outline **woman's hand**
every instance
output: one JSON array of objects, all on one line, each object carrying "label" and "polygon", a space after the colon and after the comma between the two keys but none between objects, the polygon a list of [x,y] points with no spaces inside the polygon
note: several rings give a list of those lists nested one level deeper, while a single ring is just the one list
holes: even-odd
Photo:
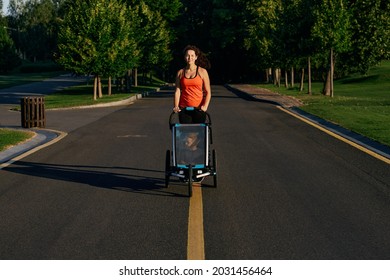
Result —
[{"label": "woman's hand", "polygon": [[206,105],[203,105],[199,108],[203,111],[206,112],[208,108]]},{"label": "woman's hand", "polygon": [[175,113],[179,113],[181,110],[178,106],[176,107],[174,107],[173,110]]}]

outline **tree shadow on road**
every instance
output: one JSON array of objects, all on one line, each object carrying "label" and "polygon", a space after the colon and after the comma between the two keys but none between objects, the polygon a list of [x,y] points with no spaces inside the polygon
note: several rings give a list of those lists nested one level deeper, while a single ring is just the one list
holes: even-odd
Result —
[{"label": "tree shadow on road", "polygon": [[[171,196],[185,196],[184,194],[176,193],[164,188],[165,184],[163,177],[164,171],[148,169],[116,166],[92,166],[76,165],[54,164],[39,163],[23,161],[19,161],[2,170],[33,177],[52,179],[44,183],[47,185],[58,185],[58,181],[76,183],[82,185],[91,186],[99,188],[109,189],[118,191],[131,192],[150,195]],[[31,181],[26,179],[26,182]]]}]

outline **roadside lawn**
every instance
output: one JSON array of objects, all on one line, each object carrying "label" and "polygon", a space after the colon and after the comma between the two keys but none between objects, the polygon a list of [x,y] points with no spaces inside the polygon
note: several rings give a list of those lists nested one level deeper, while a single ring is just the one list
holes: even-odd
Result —
[{"label": "roadside lawn", "polygon": [[313,83],[312,87],[313,95],[307,95],[307,83],[303,92],[299,91],[297,83],[295,88],[286,89],[284,86],[279,88],[273,85],[267,84],[257,84],[256,86],[268,89],[281,94],[292,96],[302,101],[305,105],[300,108],[307,112],[332,122],[377,141],[390,146],[390,61],[385,61],[380,65],[371,69],[367,75],[354,75],[334,81],[334,98],[328,97],[321,94],[322,83]]},{"label": "roadside lawn", "polygon": [[30,131],[26,131],[9,129],[0,128],[0,152],[9,148],[13,146],[21,143],[33,137],[34,133]]}]

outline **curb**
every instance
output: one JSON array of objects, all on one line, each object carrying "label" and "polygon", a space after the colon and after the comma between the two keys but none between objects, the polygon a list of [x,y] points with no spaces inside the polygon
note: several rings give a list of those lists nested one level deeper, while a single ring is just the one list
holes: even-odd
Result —
[{"label": "curb", "polygon": [[16,161],[21,159],[30,154],[41,149],[57,142],[65,137],[67,133],[60,131],[45,129],[30,129],[26,131],[31,131],[35,133],[35,135],[24,143],[14,146],[4,151],[0,152],[0,169],[6,167]]}]

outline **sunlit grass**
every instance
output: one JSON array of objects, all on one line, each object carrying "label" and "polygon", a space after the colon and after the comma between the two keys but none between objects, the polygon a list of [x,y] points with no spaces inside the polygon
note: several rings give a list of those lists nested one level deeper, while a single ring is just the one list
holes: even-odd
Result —
[{"label": "sunlit grass", "polygon": [[75,86],[70,87],[58,92],[45,96],[45,108],[49,109],[91,105],[114,102],[124,100],[134,95],[135,94],[154,90],[163,85],[165,83],[160,80],[154,79],[151,83],[130,88],[130,93],[124,93],[117,90],[115,86],[112,86],[111,90],[112,94],[108,96],[108,89],[106,81],[103,87],[103,96],[94,100],[93,90],[93,85],[91,84],[86,85],[86,84]]},{"label": "sunlit grass", "polygon": [[34,133],[29,131],[27,131],[8,129],[0,128],[0,151],[1,151],[25,141],[33,137]]},{"label": "sunlit grass", "polygon": [[385,61],[379,66],[374,68],[366,75],[355,75],[334,81],[334,98],[328,97],[321,94],[322,83],[313,83],[312,95],[307,94],[307,88],[301,93],[297,88],[289,89],[282,87],[279,88],[272,85],[266,85],[262,84],[257,86],[267,88],[273,91],[300,99],[305,104],[301,109],[315,115],[385,144],[390,145],[390,61]]}]

